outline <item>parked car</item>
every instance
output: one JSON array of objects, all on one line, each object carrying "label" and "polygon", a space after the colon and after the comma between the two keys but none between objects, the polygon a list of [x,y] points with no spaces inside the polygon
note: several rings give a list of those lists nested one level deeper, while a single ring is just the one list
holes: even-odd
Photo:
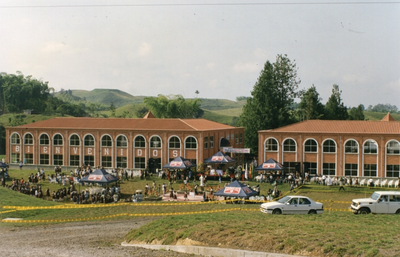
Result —
[{"label": "parked car", "polygon": [[396,191],[375,191],[369,198],[353,199],[350,207],[354,214],[366,214],[372,213],[395,214],[400,214],[400,192]]},{"label": "parked car", "polygon": [[277,201],[261,204],[260,210],[264,213],[271,214],[323,214],[323,203],[316,202],[305,196],[300,196],[294,195],[292,196],[286,196],[282,198]]}]

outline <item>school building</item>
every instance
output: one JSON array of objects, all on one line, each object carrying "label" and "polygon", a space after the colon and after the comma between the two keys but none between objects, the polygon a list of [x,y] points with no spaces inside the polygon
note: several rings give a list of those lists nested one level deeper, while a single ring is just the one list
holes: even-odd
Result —
[{"label": "school building", "polygon": [[259,131],[259,149],[258,158],[260,163],[271,158],[281,163],[290,170],[303,173],[308,172],[312,176],[319,175],[365,177],[398,178],[400,169],[400,122],[395,120],[388,114],[380,121],[323,120],[309,120],[275,129]]},{"label": "school building", "polygon": [[[223,147],[244,148],[244,128],[231,126],[203,119],[157,119],[149,112],[144,118],[138,119],[116,118],[55,118],[15,127],[6,127],[7,149],[7,162],[15,165],[22,161],[25,166],[48,166],[76,167],[84,164],[92,166],[102,166],[106,168],[150,169],[154,170],[161,167],[178,156],[188,159],[194,163],[199,164],[219,151]],[[232,157],[242,162],[243,153],[234,153]]]}]

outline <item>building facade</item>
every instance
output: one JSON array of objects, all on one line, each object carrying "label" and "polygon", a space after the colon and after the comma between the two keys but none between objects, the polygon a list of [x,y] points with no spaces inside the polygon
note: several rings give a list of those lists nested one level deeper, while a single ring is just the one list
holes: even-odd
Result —
[{"label": "building facade", "polygon": [[264,161],[270,158],[277,160],[290,170],[302,173],[307,172],[313,176],[319,175],[365,177],[398,178],[400,170],[400,122],[395,121],[389,113],[380,121],[351,121],[309,120],[276,129],[259,131],[259,162]]},{"label": "building facade", "polygon": [[[207,158],[219,151],[221,147],[227,146],[240,148],[244,147],[244,128],[239,128],[203,119],[157,119],[150,112],[142,119],[104,118],[55,118],[30,124],[6,128],[6,145],[8,154],[6,161],[11,164],[17,164],[21,161],[28,166],[49,166],[76,167],[84,164],[94,166],[102,166],[106,168],[153,169],[160,168],[171,160],[179,156],[188,159],[197,164],[201,163]],[[236,154],[233,158],[243,159],[243,154]]]}]

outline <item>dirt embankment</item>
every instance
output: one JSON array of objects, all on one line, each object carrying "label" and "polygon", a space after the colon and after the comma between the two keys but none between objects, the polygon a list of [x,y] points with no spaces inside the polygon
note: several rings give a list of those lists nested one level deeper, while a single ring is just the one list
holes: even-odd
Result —
[{"label": "dirt embankment", "polygon": [[124,236],[131,230],[139,227],[155,219],[153,218],[142,218],[131,220],[105,221],[82,222],[42,225],[30,227],[13,227],[5,226],[0,223],[0,250],[2,256],[80,256],[84,257],[89,256],[105,257],[114,256],[153,256],[157,257],[166,256],[170,256],[185,257],[194,255],[165,251],[157,251],[134,247],[122,247],[120,243],[124,240]]}]

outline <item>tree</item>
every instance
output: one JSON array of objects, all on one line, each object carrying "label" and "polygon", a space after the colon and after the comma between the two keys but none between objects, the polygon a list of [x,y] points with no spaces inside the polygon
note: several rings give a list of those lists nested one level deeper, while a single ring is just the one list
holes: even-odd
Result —
[{"label": "tree", "polygon": [[365,109],[364,105],[360,104],[357,108],[355,107],[351,108],[349,112],[349,120],[364,120],[365,118],[364,113],[364,109]]},{"label": "tree", "polygon": [[348,119],[348,115],[347,108],[342,101],[341,96],[342,91],[340,90],[338,85],[334,84],[333,86],[332,93],[325,106],[325,114],[324,118],[328,120],[344,120]]},{"label": "tree", "polygon": [[301,95],[301,100],[298,106],[297,112],[300,117],[300,120],[319,119],[323,117],[324,113],[324,106],[321,102],[322,98],[320,98],[315,86],[313,84],[306,92],[302,92]]},{"label": "tree", "polygon": [[143,106],[135,109],[135,113],[136,117],[141,118],[143,118],[146,114],[147,112],[148,114],[149,109]]},{"label": "tree", "polygon": [[248,98],[250,97],[244,96],[238,96],[240,97],[236,97],[236,101],[243,101],[247,99]]},{"label": "tree", "polygon": [[300,81],[297,77],[297,70],[295,62],[291,62],[286,55],[277,55],[275,63],[266,62],[257,81],[254,86],[250,96],[247,100],[239,119],[239,124],[245,128],[245,145],[254,152],[258,152],[258,131],[263,130],[276,128],[287,125],[293,122],[293,116],[292,108],[294,101],[298,94],[297,90]]},{"label": "tree", "polygon": [[144,102],[151,110],[154,115],[159,118],[181,118],[185,119],[192,118],[197,118],[202,116],[204,112],[200,109],[201,99],[188,100],[184,99],[181,95],[169,95],[171,96],[158,95],[158,97],[145,97]]},{"label": "tree", "polygon": [[109,108],[111,112],[111,117],[115,117],[116,107],[112,101]]},{"label": "tree", "polygon": [[374,106],[370,105],[368,108],[368,111],[376,112],[380,112],[389,113],[387,112],[395,113],[399,110],[398,109],[396,105],[386,104],[378,104]]},{"label": "tree", "polygon": [[17,72],[17,75],[4,73],[0,73],[0,95],[2,104],[1,108],[3,109],[4,113],[9,112],[21,112],[26,109],[33,109],[39,112],[43,112],[46,107],[46,102],[50,94],[51,88],[48,87],[48,82],[43,82],[43,81],[32,78],[32,76],[24,76],[21,72]]}]

